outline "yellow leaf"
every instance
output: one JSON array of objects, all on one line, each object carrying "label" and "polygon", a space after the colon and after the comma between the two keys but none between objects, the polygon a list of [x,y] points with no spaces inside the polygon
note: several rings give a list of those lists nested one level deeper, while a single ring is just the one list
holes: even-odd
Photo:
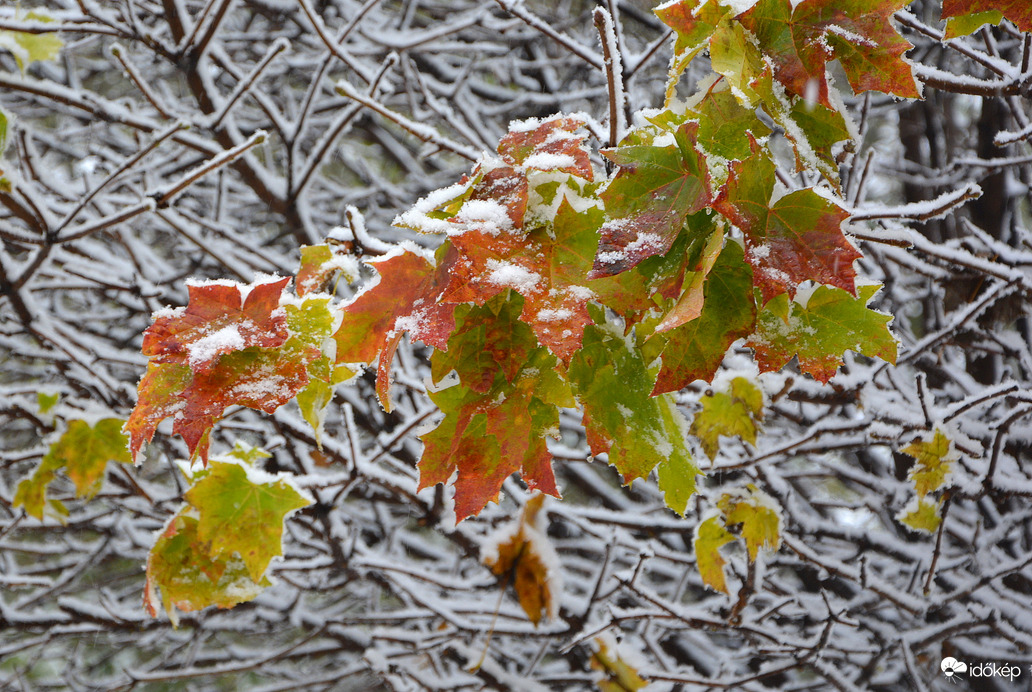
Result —
[{"label": "yellow leaf", "polygon": [[942,503],[941,499],[937,502],[929,502],[923,497],[916,497],[897,515],[897,519],[902,523],[915,531],[933,533],[938,530],[942,520],[940,510]]},{"label": "yellow leaf", "polygon": [[726,563],[719,552],[719,548],[734,540],[734,536],[725,529],[721,522],[720,517],[715,516],[707,519],[698,525],[694,542],[694,547],[697,565],[704,583],[715,590],[728,594],[723,568]]},{"label": "yellow leaf", "polygon": [[750,484],[744,494],[741,490],[725,493],[717,504],[723,512],[727,526],[742,524],[741,534],[746,543],[750,561],[755,561],[760,547],[775,549],[780,545],[780,521],[779,512],[773,498]]},{"label": "yellow leaf", "polygon": [[598,688],[603,692],[633,692],[643,688],[649,683],[640,676],[635,668],[630,665],[621,657],[614,640],[611,636],[603,635],[595,638],[598,649],[592,655],[590,661],[591,667],[602,672],[604,677],[597,682]]},{"label": "yellow leaf", "polygon": [[936,429],[930,440],[927,436],[923,439],[914,442],[900,451],[914,458],[915,462],[909,473],[909,478],[914,481],[917,495],[922,497],[933,491],[942,488],[950,471],[952,462],[956,461],[957,455],[952,442],[941,430]]}]

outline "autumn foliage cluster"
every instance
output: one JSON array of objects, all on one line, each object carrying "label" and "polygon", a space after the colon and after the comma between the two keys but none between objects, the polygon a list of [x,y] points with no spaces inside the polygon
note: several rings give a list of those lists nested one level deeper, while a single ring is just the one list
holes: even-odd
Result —
[{"label": "autumn foliage cluster", "polygon": [[[252,0],[167,2],[113,9],[81,1],[50,12],[0,12],[0,139],[8,142],[0,178],[5,416],[0,543],[8,594],[0,599],[0,682],[75,681],[102,689],[129,689],[139,682],[317,687],[503,689],[639,689],[650,683],[757,689],[814,684],[846,689],[936,686],[943,656],[1024,661],[1032,635],[1021,615],[1032,592],[1032,480],[1027,473],[1032,355],[1029,207],[1032,10],[1018,3],[671,0],[647,11],[634,4],[564,8],[585,20],[582,34],[565,27],[561,11],[501,0],[494,6]],[[56,121],[104,129],[100,142],[47,139]],[[79,648],[84,631],[95,638],[82,662],[41,665],[54,652]],[[104,60],[121,67],[114,82],[100,79]]]}]

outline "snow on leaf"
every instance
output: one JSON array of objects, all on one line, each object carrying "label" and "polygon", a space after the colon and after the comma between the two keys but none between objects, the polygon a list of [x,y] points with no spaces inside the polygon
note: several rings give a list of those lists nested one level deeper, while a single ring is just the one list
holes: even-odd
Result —
[{"label": "snow on leaf", "polygon": [[531,130],[516,128],[503,137],[498,146],[498,152],[510,165],[521,165],[542,170],[557,170],[589,180],[594,179],[588,151],[584,145],[587,134],[576,134],[577,130],[585,127],[586,123],[580,117],[559,115],[545,120]]},{"label": "snow on leaf", "polygon": [[496,575],[503,578],[506,584],[512,584],[520,604],[530,620],[536,625],[544,618],[553,619],[558,613],[562,585],[559,567],[559,558],[547,534],[543,509],[545,496],[538,492],[527,501],[518,520],[486,539],[481,548],[483,562]]},{"label": "snow on leaf", "polygon": [[722,19],[729,15],[730,9],[716,0],[676,0],[672,2],[667,2],[654,9],[654,13],[668,26],[674,30],[676,38],[666,94],[668,102],[674,94],[678,77],[697,54],[704,50]]},{"label": "snow on leaf", "polygon": [[229,556],[237,553],[243,561],[252,580],[256,581],[262,578],[272,558],[282,554],[282,538],[284,519],[291,513],[312,504],[312,499],[298,491],[285,475],[275,476],[260,472],[234,458],[224,456],[223,460],[213,459],[206,474],[185,493],[185,499],[198,511],[197,539],[210,545],[210,556]]},{"label": "snow on leaf", "polygon": [[540,342],[566,362],[579,347],[583,327],[591,321],[585,306],[595,297],[587,277],[598,241],[596,231],[601,221],[601,212],[596,206],[578,213],[565,197],[560,204],[551,228],[541,227],[524,234],[511,233],[495,235],[471,231],[451,239],[459,253],[448,291],[448,301],[483,303],[510,288],[524,297],[524,307],[520,319],[530,325]]},{"label": "snow on leaf", "polygon": [[323,291],[330,283],[335,274],[339,271],[343,274],[343,278],[350,283],[357,280],[359,276],[358,262],[352,256],[335,253],[335,246],[327,244],[309,246],[302,246],[300,250],[300,263],[296,278],[296,288],[298,296],[304,296],[309,293]]},{"label": "snow on leaf", "polygon": [[922,497],[945,486],[951,471],[951,464],[957,460],[957,454],[952,441],[941,430],[936,429],[934,433],[916,441],[901,450],[901,452],[914,458],[915,462],[907,477],[914,482],[917,494]]},{"label": "snow on leaf", "polygon": [[157,617],[158,593],[160,588],[160,602],[173,624],[178,624],[177,611],[192,612],[214,605],[225,609],[253,599],[266,587],[271,585],[267,578],[253,579],[241,557],[235,554],[213,553],[208,542],[200,538],[198,513],[190,508],[185,508],[172,518],[151,549],[147,560],[144,605],[151,617]]},{"label": "snow on leaf", "polygon": [[648,682],[639,675],[637,670],[620,655],[615,639],[608,632],[595,638],[595,644],[598,648],[591,655],[590,663],[592,668],[601,672],[603,677],[595,683],[601,692],[634,692],[647,686]]},{"label": "snow on leaf", "polygon": [[689,432],[698,438],[709,458],[714,459],[719,449],[720,436],[737,437],[755,446],[756,437],[763,415],[763,399],[762,392],[746,378],[738,377],[733,379],[727,392],[717,391],[706,395],[700,401],[702,407],[693,420]]},{"label": "snow on leaf", "polygon": [[779,370],[797,354],[801,370],[826,383],[842,363],[842,354],[849,350],[895,363],[898,344],[887,327],[893,317],[867,308],[867,304],[879,289],[879,285],[859,286],[856,299],[842,289],[819,286],[809,298],[805,306],[790,301],[785,293],[777,296],[767,303],[758,316],[756,330],[745,344],[753,349],[761,371]]},{"label": "snow on leaf", "polygon": [[652,394],[679,390],[697,379],[711,380],[729,347],[738,339],[752,333],[756,318],[756,305],[751,294],[752,272],[744,260],[742,247],[730,240],[725,246],[707,277],[704,287],[704,300],[700,316],[668,331],[654,334],[650,339],[662,350],[662,365]]},{"label": "snow on leaf", "polygon": [[774,184],[774,165],[765,154],[755,149],[753,157],[732,163],[727,185],[714,204],[715,208],[743,231],[746,241],[746,260],[753,268],[753,279],[766,302],[776,295],[786,292],[793,297],[800,283],[807,280],[838,287],[855,294],[855,270],[852,262],[862,256],[843,234],[841,224],[849,216],[845,211],[811,189],[796,190],[768,206]]},{"label": "snow on leaf", "polygon": [[155,362],[188,364],[196,373],[211,370],[221,355],[253,347],[277,347],[287,340],[285,314],[277,307],[289,277],[245,286],[231,282],[188,283],[189,303],[185,309],[166,311],[157,315],[153,323],[144,333],[142,352]]},{"label": "snow on leaf", "polygon": [[726,562],[719,551],[721,547],[735,540],[735,536],[724,527],[719,516],[712,516],[698,524],[693,544],[698,569],[703,582],[712,589],[728,594],[724,569]]},{"label": "snow on leaf", "polygon": [[[946,18],[963,17],[977,13],[1000,13],[1012,22],[1023,32],[1032,32],[1032,6],[1025,0],[943,0],[942,17]],[[995,24],[1000,20],[984,19]]]},{"label": "snow on leaf", "polygon": [[[21,71],[24,72],[32,62],[53,60],[58,56],[64,44],[63,40],[54,32],[37,33],[14,31],[0,31],[0,48],[6,49],[12,53]],[[29,12],[24,16],[24,20],[45,23],[53,22],[52,18],[37,12]]]},{"label": "snow on leaf", "polygon": [[695,477],[698,472],[686,444],[686,423],[671,395],[652,396],[655,375],[649,372],[644,357],[634,344],[611,327],[591,326],[585,330],[583,347],[574,357],[568,371],[574,393],[584,412],[584,425],[592,455],[608,454],[609,461],[622,475],[625,483],[648,476],[658,464],[660,486],[668,506],[680,514],[684,514],[689,499],[695,489]]},{"label": "snow on leaf", "polygon": [[301,391],[309,381],[307,364],[319,356],[319,350],[306,346],[297,337],[290,339],[280,347],[267,349],[253,347],[222,355],[214,366],[199,372],[192,372],[188,366],[174,363],[151,363],[139,386],[139,400],[124,428],[130,435],[130,448],[135,458],[143,444],[151,439],[160,420],[173,416],[173,433],[183,436],[192,456],[207,459],[211,431],[227,407],[234,405],[244,406],[271,414]]},{"label": "snow on leaf", "polygon": [[441,303],[449,273],[451,245],[446,245],[439,254],[438,267],[419,254],[407,251],[391,255],[372,263],[380,275],[379,281],[363,290],[355,299],[341,308],[343,315],[342,322],[333,336],[336,342],[336,364],[371,363],[379,357],[378,386],[383,406],[389,407],[387,374],[399,337],[407,330],[412,337],[439,349],[446,348],[448,335],[454,330],[453,305]]},{"label": "snow on leaf", "polygon": [[591,278],[615,275],[632,268],[648,257],[667,253],[680,233],[687,216],[706,208],[711,202],[710,179],[705,156],[695,145],[699,125],[695,122],[685,122],[674,131],[674,143],[666,146],[651,144],[631,144],[602,152],[619,167],[616,175],[601,194],[608,219],[601,229],[601,236]]}]

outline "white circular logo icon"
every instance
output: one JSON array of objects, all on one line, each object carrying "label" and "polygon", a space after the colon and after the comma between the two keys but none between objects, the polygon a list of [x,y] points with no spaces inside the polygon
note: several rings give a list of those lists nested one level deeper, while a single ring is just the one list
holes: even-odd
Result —
[{"label": "white circular logo icon", "polygon": [[941,662],[940,667],[945,676],[952,681],[958,674],[967,672],[967,664],[952,657],[946,657]]}]

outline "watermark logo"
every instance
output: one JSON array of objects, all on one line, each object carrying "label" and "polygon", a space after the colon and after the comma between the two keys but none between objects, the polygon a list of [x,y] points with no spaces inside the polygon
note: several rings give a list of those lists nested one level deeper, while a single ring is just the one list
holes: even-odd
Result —
[{"label": "watermark logo", "polygon": [[959,661],[955,658],[951,657],[946,657],[941,662],[940,667],[944,675],[952,682],[956,682],[960,674],[967,672],[968,668],[966,663]]},{"label": "watermark logo", "polygon": [[1022,671],[1019,666],[989,662],[978,663],[969,665],[952,657],[945,657],[940,664],[940,668],[944,676],[949,680],[954,683],[963,678],[963,673],[972,678],[1000,677],[1007,678],[1012,682],[1021,676]]}]

